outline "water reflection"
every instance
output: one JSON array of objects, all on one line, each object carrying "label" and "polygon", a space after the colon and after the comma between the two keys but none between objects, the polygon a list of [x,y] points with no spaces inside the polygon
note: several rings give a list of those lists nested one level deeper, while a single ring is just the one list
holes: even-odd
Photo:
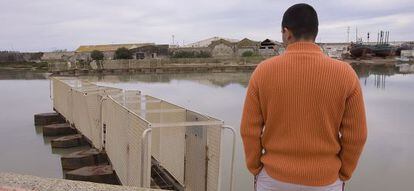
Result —
[{"label": "water reflection", "polygon": [[[414,65],[406,64],[398,64],[400,65],[392,66],[371,66],[357,65],[353,66],[354,70],[358,73],[357,74],[362,81],[364,86],[374,85],[376,88],[381,89],[385,89],[386,87],[386,80],[391,76],[402,74],[410,74],[414,73]],[[372,82],[372,84],[368,83]]]},{"label": "water reflection", "polygon": [[[180,81],[190,81],[214,87],[225,87],[231,84],[238,84],[246,88],[251,74],[251,72],[240,73],[220,73],[176,74],[133,74],[111,75],[82,76],[80,78],[94,81],[116,83],[129,83],[133,82],[154,83],[170,83],[175,80]],[[410,74],[414,73],[414,65],[406,64],[400,64],[402,65],[390,66],[376,66],[356,65],[352,66],[356,72],[359,78],[363,81],[363,85],[367,86],[371,84],[380,89],[386,89],[386,81],[388,77],[400,74]]]},{"label": "water reflection", "polygon": [[373,81],[374,86],[381,89],[385,89],[386,85],[386,80],[387,76],[395,75],[396,71],[397,71],[395,67],[376,67],[358,66],[354,66],[354,68],[357,73],[359,77],[359,78],[363,80],[365,86],[369,85],[368,84],[369,79],[371,78],[375,79]]},{"label": "water reflection", "polygon": [[133,74],[111,75],[107,75],[85,76],[80,76],[80,78],[85,79],[92,81],[109,82],[113,83],[132,82],[157,83],[170,83],[175,80],[190,80],[197,83],[207,85],[209,86],[224,87],[231,84],[239,84],[244,87],[247,87],[251,72],[246,72],[244,73],[201,73],[193,74],[195,73],[171,74]]},{"label": "water reflection", "polygon": [[414,64],[409,64],[406,63],[402,64],[398,64],[397,67],[399,68],[399,72],[405,74],[410,73],[414,73]]},{"label": "water reflection", "polygon": [[[58,178],[62,177],[62,173],[60,163],[60,156],[51,154],[51,148],[49,144],[44,142],[42,133],[40,133],[42,129],[34,127],[33,116],[36,113],[48,112],[52,110],[51,101],[49,98],[49,84],[48,80],[19,80],[0,80],[0,90],[1,88],[0,100],[0,171],[5,172],[13,172],[40,176],[45,177],[54,177]],[[2,75],[2,79],[7,78]]]},{"label": "water reflection", "polygon": [[89,148],[86,146],[73,149],[51,149],[50,140],[54,137],[44,137],[42,131],[42,127],[35,127],[33,117],[35,113],[51,112],[52,108],[52,102],[49,97],[49,81],[45,79],[46,74],[37,73],[33,74],[25,73],[21,74],[12,72],[4,76],[0,76],[0,87],[1,91],[0,98],[0,172],[14,172],[22,174],[27,174],[45,177],[62,178],[63,174],[60,161],[60,156],[75,151]]},{"label": "water reflection", "polygon": [[44,79],[48,79],[46,78],[50,75],[49,73],[39,72],[28,70],[6,70],[0,69],[0,80],[5,80],[10,79],[8,80],[15,79],[25,80]]}]

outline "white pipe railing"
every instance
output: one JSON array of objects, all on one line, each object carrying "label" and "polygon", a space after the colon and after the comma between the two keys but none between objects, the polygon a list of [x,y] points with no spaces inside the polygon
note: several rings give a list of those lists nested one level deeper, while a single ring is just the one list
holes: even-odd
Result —
[{"label": "white pipe railing", "polygon": [[[144,131],[141,138],[141,169],[147,169],[141,171],[141,186],[145,188],[150,188],[150,174],[145,174],[145,172],[151,172],[147,170],[150,169],[151,161],[151,147],[148,143],[151,138],[152,129],[157,128],[180,127],[184,128],[191,126],[196,126],[194,125],[201,126],[207,128],[217,127],[219,124],[221,129],[229,129],[232,134],[232,152],[230,170],[230,174],[229,191],[233,191],[233,186],[234,164],[235,155],[236,133],[234,128],[228,125],[224,125],[222,121],[201,121],[199,122],[190,122],[174,124],[151,124],[149,128]],[[148,177],[145,179],[144,181],[144,177]]]}]

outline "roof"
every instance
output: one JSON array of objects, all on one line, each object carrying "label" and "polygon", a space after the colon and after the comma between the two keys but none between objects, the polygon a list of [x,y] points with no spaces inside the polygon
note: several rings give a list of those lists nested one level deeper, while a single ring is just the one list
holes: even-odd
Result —
[{"label": "roof", "polygon": [[213,37],[211,38],[210,38],[203,40],[193,43],[185,45],[184,47],[208,47],[212,42],[217,41],[221,39],[223,39],[227,41],[232,42],[234,43],[240,41],[236,39],[223,38],[221,37]]},{"label": "roof", "polygon": [[137,43],[133,44],[116,44],[98,45],[83,45],[78,48],[75,52],[91,52],[95,50],[101,51],[104,52],[116,51],[119,48],[125,48],[129,49],[136,48],[149,45],[156,45],[153,43]]},{"label": "roof", "polygon": [[238,42],[237,45],[239,47],[249,47],[256,46],[260,45],[260,42],[249,40],[251,39],[245,38],[244,39]]},{"label": "roof", "polygon": [[261,46],[265,46],[272,45],[282,46],[283,44],[283,43],[275,41],[269,39],[265,39],[265,40],[261,42]]},{"label": "roof", "polygon": [[214,41],[210,43],[209,47],[213,47],[220,44],[224,44],[231,47],[232,46],[236,43],[234,43],[224,39],[220,39],[215,41]]}]

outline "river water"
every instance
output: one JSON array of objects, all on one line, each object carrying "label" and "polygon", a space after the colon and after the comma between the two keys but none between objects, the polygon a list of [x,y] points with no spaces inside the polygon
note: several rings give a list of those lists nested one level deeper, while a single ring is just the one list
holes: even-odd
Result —
[{"label": "river water", "polygon": [[[368,124],[368,140],[357,169],[352,179],[347,185],[347,190],[356,191],[368,191],[411,190],[414,170],[414,149],[411,140],[414,136],[414,73],[414,66],[404,65],[400,67],[354,67],[360,78],[365,100]],[[44,139],[39,128],[35,128],[33,124],[33,114],[51,111],[51,101],[49,97],[49,81],[41,74],[23,73],[19,72],[14,74],[0,72],[0,171],[36,175],[46,177],[62,177],[59,155],[70,152],[66,150],[51,150],[49,139]],[[143,94],[148,94],[209,115],[218,118],[235,127],[237,131],[237,140],[235,170],[235,190],[252,190],[253,178],[245,168],[243,149],[238,131],[244,99],[250,73],[210,73],[206,74],[123,75],[114,75],[83,77],[100,84],[127,89],[136,89],[141,90]],[[225,140],[223,151],[223,174],[222,189],[227,191],[228,185],[230,147],[229,140]],[[225,139],[229,138],[229,134],[225,134]]]}]

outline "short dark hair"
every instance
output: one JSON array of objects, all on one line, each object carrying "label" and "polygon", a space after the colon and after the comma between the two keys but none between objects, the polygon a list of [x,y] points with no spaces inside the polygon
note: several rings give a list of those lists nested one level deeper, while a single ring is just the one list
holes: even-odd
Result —
[{"label": "short dark hair", "polygon": [[311,39],[315,40],[318,33],[318,23],[319,25],[317,13],[313,7],[304,3],[300,4],[296,4],[292,6],[287,9],[283,16],[282,23],[282,31],[284,27],[288,29],[294,34],[292,35],[297,39]]}]

